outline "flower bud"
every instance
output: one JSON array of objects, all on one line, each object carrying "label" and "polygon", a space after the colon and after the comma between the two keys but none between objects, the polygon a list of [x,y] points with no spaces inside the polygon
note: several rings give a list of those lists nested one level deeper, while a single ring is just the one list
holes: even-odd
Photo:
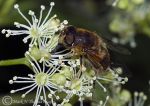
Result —
[{"label": "flower bud", "polygon": [[80,79],[74,79],[72,82],[71,86],[69,87],[72,89],[79,91],[80,90],[82,85],[81,86],[81,82]]},{"label": "flower bud", "polygon": [[52,82],[58,85],[60,85],[64,86],[66,82],[66,80],[65,76],[59,73],[57,73],[53,75],[50,80],[52,80]]},{"label": "flower bud", "polygon": [[63,66],[60,73],[66,77],[66,78],[70,79],[72,74],[71,69],[72,71],[72,68],[68,66],[64,66],[64,68]]}]

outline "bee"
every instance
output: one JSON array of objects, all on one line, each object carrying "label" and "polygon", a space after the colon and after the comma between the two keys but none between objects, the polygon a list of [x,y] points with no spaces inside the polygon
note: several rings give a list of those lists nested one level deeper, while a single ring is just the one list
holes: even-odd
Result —
[{"label": "bee", "polygon": [[73,26],[66,26],[62,32],[61,32],[59,40],[59,44],[62,44],[65,48],[70,49],[73,51],[73,55],[78,56],[80,56],[80,64],[82,65],[83,62],[82,61],[83,58],[88,60],[91,65],[93,66],[96,71],[97,72],[101,72],[105,70],[109,67],[110,63],[110,55],[107,48],[106,44],[102,38],[96,33],[82,28],[77,28]]},{"label": "bee", "polygon": [[83,63],[83,59],[89,60],[88,61],[92,66],[96,72],[97,73],[103,72],[104,71],[108,69],[106,68],[109,68],[111,63],[110,58],[110,54],[108,50],[108,48],[114,51],[118,52],[122,54],[130,54],[130,52],[128,50],[118,46],[114,44],[109,40],[106,40],[100,36],[95,32],[90,31],[86,29],[81,28],[77,28],[73,26],[66,26],[62,32],[61,32],[59,40],[59,44],[62,44],[65,48],[69,49],[74,52],[73,53],[74,56],[78,56],[80,57],[80,61],[81,67]]}]

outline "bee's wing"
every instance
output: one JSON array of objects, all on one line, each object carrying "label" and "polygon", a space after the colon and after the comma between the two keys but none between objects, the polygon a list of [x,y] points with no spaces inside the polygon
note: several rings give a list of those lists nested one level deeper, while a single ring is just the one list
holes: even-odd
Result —
[{"label": "bee's wing", "polygon": [[127,49],[122,46],[123,45],[117,44],[113,42],[112,41],[111,39],[107,37],[101,36],[103,40],[106,44],[107,48],[118,53],[126,55],[130,55],[132,53]]},{"label": "bee's wing", "polygon": [[131,53],[129,50],[117,44],[111,42],[107,43],[109,42],[106,42],[107,48],[118,53],[126,55],[130,55]]},{"label": "bee's wing", "polygon": [[99,71],[103,71],[103,67],[100,63],[101,58],[100,57],[100,56],[93,52],[88,52],[87,55],[86,55],[88,60],[95,69]]}]

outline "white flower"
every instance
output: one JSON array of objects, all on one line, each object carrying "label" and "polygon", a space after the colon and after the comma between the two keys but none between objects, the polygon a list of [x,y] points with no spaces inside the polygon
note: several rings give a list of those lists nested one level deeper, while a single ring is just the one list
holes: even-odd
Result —
[{"label": "white flower", "polygon": [[[111,82],[115,84],[126,84],[124,83],[128,80],[127,78],[123,78],[119,76],[120,70],[120,68],[119,68],[115,70],[108,69],[108,74],[106,75],[95,76],[95,72],[92,69],[88,71],[83,65],[81,70],[80,63],[79,59],[74,60],[67,61],[70,66],[66,67],[66,69],[61,70],[60,74],[61,73],[69,73],[66,76],[66,78],[68,78],[65,86],[64,93],[65,91],[67,95],[64,99],[64,100],[61,105],[63,105],[65,102],[66,100],[67,102],[75,95],[79,97],[80,105],[81,106],[83,106],[83,101],[85,97],[92,97],[93,93],[92,90],[94,86],[94,82],[95,82],[102,88],[105,93],[107,90],[103,84],[100,82],[107,82],[105,83]],[[100,106],[105,106],[109,98],[109,96],[107,96],[105,102],[101,101],[100,102]],[[66,72],[63,72],[64,71]],[[70,72],[67,72],[68,71]]]},{"label": "white flower", "polygon": [[[61,98],[55,94],[57,91],[61,91],[61,89],[62,87],[57,84],[54,83],[52,76],[55,75],[56,71],[57,73],[59,69],[59,67],[55,66],[51,68],[48,68],[48,69],[43,65],[42,69],[40,65],[32,56],[31,56],[27,54],[26,54],[30,59],[29,61],[33,69],[34,74],[29,74],[28,77],[19,77],[15,76],[12,81],[11,79],[9,82],[11,84],[17,83],[28,84],[30,85],[23,87],[19,89],[13,90],[11,90],[11,93],[15,93],[19,91],[26,90],[28,90],[22,95],[22,99],[23,98],[29,93],[36,89],[36,94],[35,101],[33,105],[33,106],[37,106],[39,100],[43,100],[44,101],[46,106],[49,106],[48,101],[48,97],[50,98],[51,102],[52,105],[55,106],[56,104],[55,100],[54,102],[54,96],[56,100],[58,100]],[[46,90],[50,91],[49,92],[49,94],[47,98]]]},{"label": "white flower", "polygon": [[113,70],[109,68],[108,71],[108,75],[104,76],[106,75],[101,75],[96,77],[96,81],[99,85],[104,91],[105,93],[107,90],[103,85],[101,82],[101,81],[110,82],[111,82],[115,85],[121,84],[125,84],[128,80],[128,79],[126,76],[125,78],[118,76],[122,73],[117,71],[120,70],[118,71],[122,71],[121,68],[118,68]]},{"label": "white flower", "polygon": [[45,11],[45,6],[41,5],[41,9],[39,18],[36,17],[34,12],[30,10],[28,14],[31,15],[32,21],[28,20],[25,15],[20,11],[19,6],[18,4],[14,5],[14,8],[18,10],[19,13],[28,24],[29,25],[25,25],[17,22],[14,22],[14,25],[18,28],[24,28],[21,30],[7,30],[3,29],[2,32],[2,33],[6,33],[7,31],[6,37],[9,37],[11,35],[25,35],[23,34],[27,35],[23,40],[24,43],[28,43],[27,42],[30,38],[30,45],[28,46],[38,45],[44,42],[46,38],[47,39],[48,39],[53,35],[59,30],[63,29],[64,28],[64,24],[65,24],[69,23],[65,20],[64,22],[60,23],[58,19],[55,18],[58,16],[54,15],[53,17],[49,18],[51,12],[54,5],[54,2],[51,2],[50,4],[50,8],[45,18],[43,19],[42,20],[43,16],[42,17],[43,13],[44,9]]},{"label": "white flower", "polygon": [[[84,96],[85,97],[92,97],[92,93],[91,91],[93,87],[93,83],[92,79],[93,81],[92,77],[91,80],[89,77],[85,76],[86,75],[82,73],[79,67],[80,64],[79,59],[73,59],[75,60],[71,59],[73,60],[68,61],[68,64],[71,66],[63,66],[62,70],[59,72],[64,75],[65,75],[65,76],[67,79],[65,86],[66,87],[62,90],[65,92],[66,92],[67,96],[65,97],[63,101],[60,105],[61,106],[65,103],[68,102],[69,102],[69,101],[73,96],[74,95],[78,96],[79,98],[79,102],[80,100],[81,106],[83,105]],[[84,68],[83,71],[85,71]]]},{"label": "white flower", "polygon": [[134,99],[129,102],[128,106],[144,106],[145,101],[147,100],[147,96],[142,92],[138,93],[139,92],[135,92],[134,95]]}]

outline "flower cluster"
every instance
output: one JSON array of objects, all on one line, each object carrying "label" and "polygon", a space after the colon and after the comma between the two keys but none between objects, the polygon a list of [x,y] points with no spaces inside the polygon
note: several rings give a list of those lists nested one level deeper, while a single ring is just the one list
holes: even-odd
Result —
[{"label": "flower cluster", "polygon": [[110,98],[108,102],[109,102],[110,106],[115,106],[113,105],[120,106],[144,106],[146,99],[147,101],[147,96],[142,92],[134,92],[134,95],[131,94],[130,91],[123,89],[120,88],[120,86],[115,86],[117,87],[114,87],[116,91],[113,92],[113,96]]},{"label": "flower cluster", "polygon": [[[34,74],[29,74],[28,77],[19,77],[15,76],[12,80],[9,81],[10,84],[19,83],[23,83],[27,84],[28,83],[30,85],[16,90],[11,90],[11,94],[19,91],[29,89],[22,95],[22,99],[23,98],[29,93],[35,89],[36,89],[36,94],[35,101],[33,106],[37,106],[38,102],[41,98],[47,106],[48,106],[49,101],[54,106],[55,106],[57,101],[61,101],[61,103],[56,105],[61,106],[65,105],[64,104],[69,102],[71,98],[75,95],[78,97],[81,104],[81,106],[83,106],[83,100],[87,97],[92,98],[93,94],[92,90],[94,86],[94,82],[96,82],[103,90],[103,92],[107,92],[107,90],[103,85],[104,81],[109,82],[113,82],[114,84],[119,83],[124,84],[127,80],[127,78],[123,78],[118,76],[114,71],[110,70],[110,72],[106,75],[100,76],[96,76],[93,70],[88,71],[85,67],[81,70],[83,71],[82,73],[79,67],[80,64],[79,59],[75,60],[69,60],[66,62],[70,65],[68,66],[64,64],[66,63],[61,62],[56,65],[46,66],[43,61],[42,63],[41,63],[36,60],[28,51],[26,55],[32,67]],[[105,103],[101,99],[100,102],[100,106],[105,106],[109,98],[107,95]],[[61,98],[58,93],[64,93],[66,97],[62,98]],[[46,90],[48,90],[49,94],[46,94]]]},{"label": "flower cluster", "polygon": [[[29,14],[31,17],[32,23],[28,18],[27,20],[26,16],[20,11],[18,3],[14,7],[25,20],[28,24],[28,26],[17,22],[14,23],[17,28],[21,28],[21,30],[9,30],[3,29],[1,33],[6,33],[6,37],[17,35],[27,35],[23,40],[24,44],[25,43],[29,42],[29,50],[25,53],[25,57],[30,65],[29,66],[32,71],[27,77],[21,77],[17,76],[13,77],[14,78],[8,82],[11,84],[20,83],[29,85],[15,90],[11,90],[11,93],[15,93],[23,90],[27,91],[20,97],[24,98],[28,94],[36,89],[36,93],[35,100],[33,106],[38,106],[40,99],[44,102],[46,106],[52,105],[53,106],[63,106],[68,103],[69,104],[71,98],[77,96],[81,106],[83,106],[83,100],[87,98],[92,98],[93,94],[93,89],[96,83],[99,85],[103,92],[107,92],[107,88],[104,85],[110,82],[114,84],[120,83],[123,84],[129,79],[120,77],[119,74],[118,69],[112,70],[108,68],[105,74],[97,75],[93,69],[86,68],[83,64],[81,68],[80,58],[73,58],[73,51],[64,49],[57,51],[54,50],[58,44],[60,33],[68,22],[65,19],[62,23],[56,18],[56,14],[50,18],[50,14],[54,5],[54,1],[50,3],[50,8],[45,18],[43,20],[43,13],[45,6],[41,5],[40,17],[38,18],[36,17],[34,12],[30,10]],[[100,100],[99,105],[101,106],[105,106],[110,96],[106,96],[106,100],[104,101]],[[59,95],[63,92],[64,96]]]},{"label": "flower cluster", "polygon": [[148,4],[149,4],[149,1],[143,0],[113,0],[115,2],[110,2],[111,0],[107,0],[111,5],[116,6],[113,9],[113,10],[110,15],[111,15],[111,20],[109,26],[110,31],[117,34],[118,36],[113,38],[112,40],[116,43],[125,44],[123,45],[128,44],[133,48],[135,48],[137,45],[135,40],[135,36],[139,34],[140,35],[141,33],[145,35],[150,36],[149,25],[144,23],[150,23],[150,15],[149,11],[150,7]]},{"label": "flower cluster", "polygon": [[60,21],[56,18],[57,16],[56,14],[50,18],[50,14],[52,10],[52,9],[55,4],[56,3],[52,2],[50,4],[50,8],[45,18],[43,19],[42,20],[43,16],[42,17],[43,13],[44,9],[45,11],[45,6],[41,5],[41,9],[39,18],[36,17],[35,13],[31,10],[30,9],[28,13],[31,17],[31,21],[23,14],[19,8],[19,5],[17,4],[14,5],[14,7],[22,17],[28,24],[29,25],[25,25],[17,22],[14,22],[14,25],[18,28],[24,28],[20,30],[7,30],[3,29],[2,31],[3,35],[5,32],[6,34],[7,32],[6,37],[18,35],[27,35],[23,40],[24,43],[27,43],[28,40],[30,40],[30,42],[29,46],[31,47],[35,45],[41,47],[43,43],[44,43],[50,40],[55,33],[60,30],[63,29],[64,25],[68,23],[67,20],[64,20],[61,24]]}]

